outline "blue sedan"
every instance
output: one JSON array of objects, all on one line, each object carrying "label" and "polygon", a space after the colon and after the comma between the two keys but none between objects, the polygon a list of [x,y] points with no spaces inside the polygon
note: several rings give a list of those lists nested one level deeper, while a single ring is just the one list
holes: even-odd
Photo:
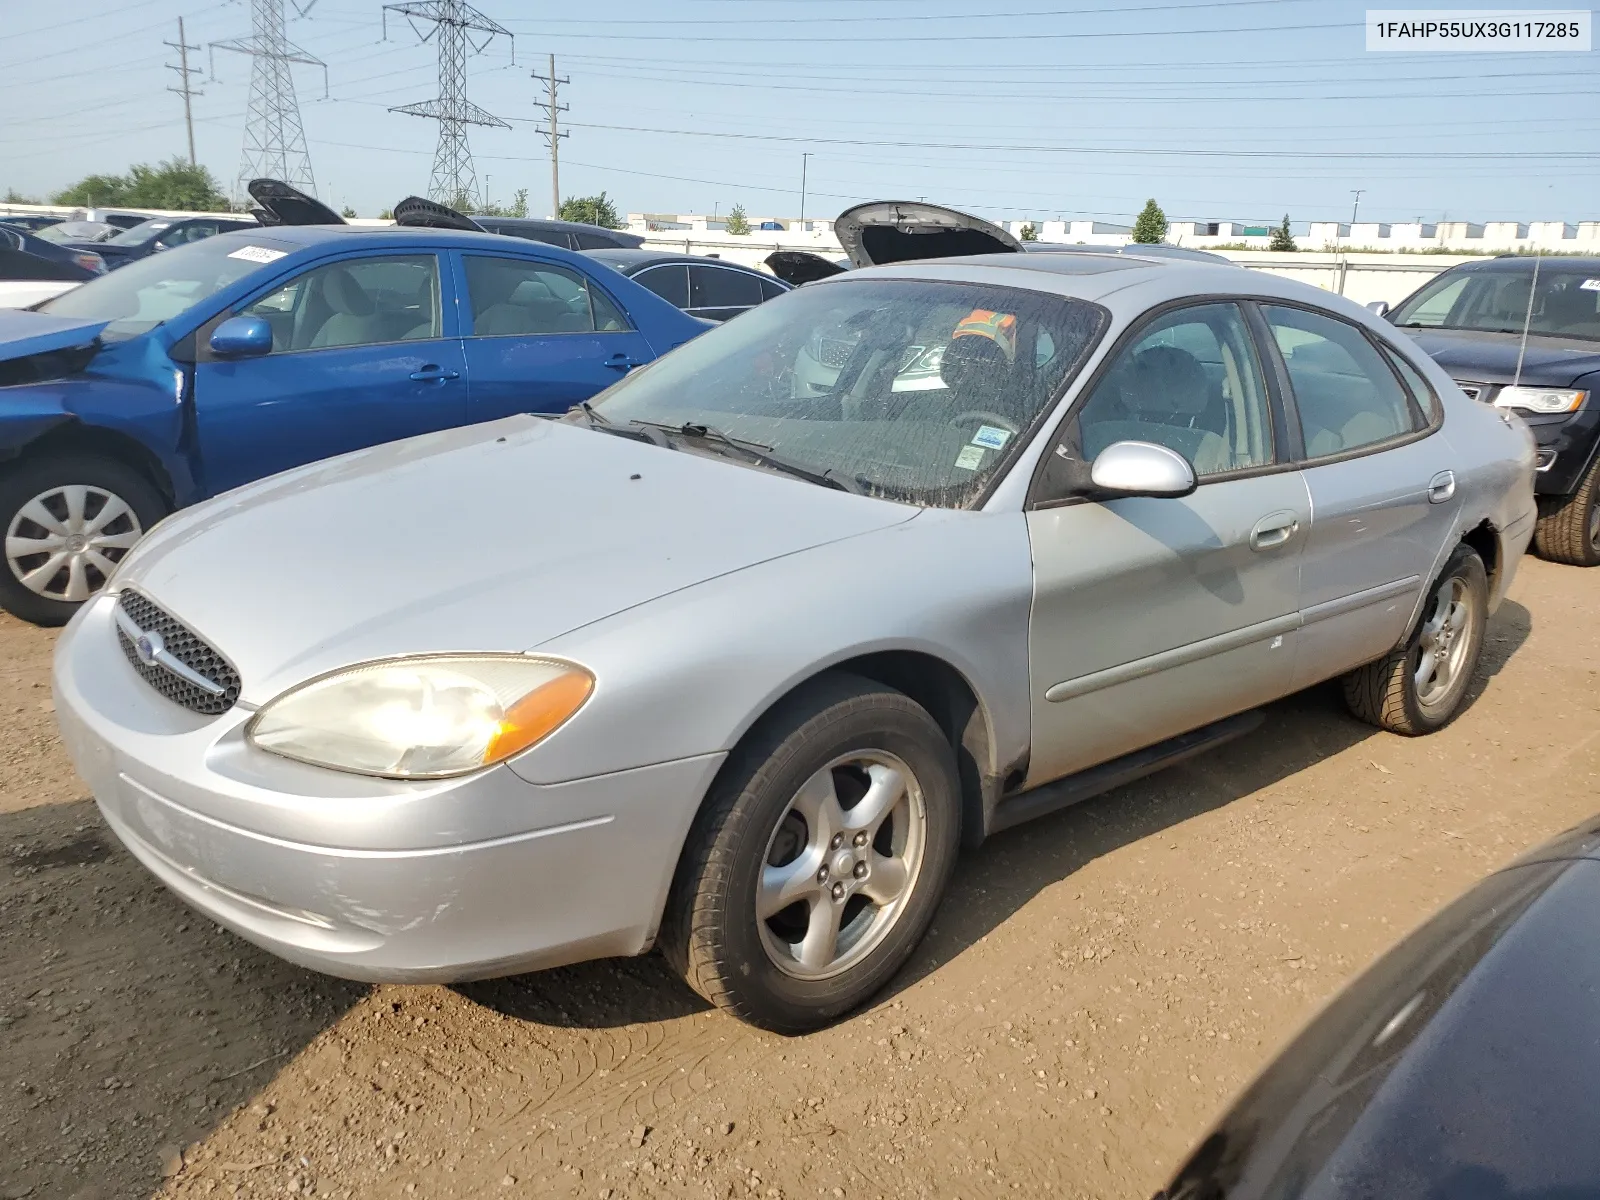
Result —
[{"label": "blue sedan", "polygon": [[5,535],[0,607],[37,624],[60,624],[102,585],[136,540],[166,513],[272,473],[371,445],[522,412],[562,412],[709,327],[631,281],[574,253],[537,242],[435,228],[361,228],[306,225],[223,233],[131,264],[26,312],[0,312],[0,531]]}]

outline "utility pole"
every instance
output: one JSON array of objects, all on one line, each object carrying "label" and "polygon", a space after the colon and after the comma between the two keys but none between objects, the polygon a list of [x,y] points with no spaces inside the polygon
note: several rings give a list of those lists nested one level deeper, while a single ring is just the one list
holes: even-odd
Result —
[{"label": "utility pole", "polygon": [[1354,200],[1352,211],[1351,226],[1351,234],[1352,240],[1354,235],[1353,228],[1356,222],[1356,217],[1358,212],[1360,199],[1366,189],[1352,189]]},{"label": "utility pole", "polygon": [[558,78],[556,74],[555,56],[550,53],[548,61],[548,75],[533,73],[530,77],[546,84],[546,100],[534,102],[535,107],[543,108],[547,114],[547,127],[543,132],[549,146],[551,170],[551,214],[553,218],[559,217],[561,206],[559,179],[559,139],[570,135],[558,128],[558,113],[570,110],[570,105],[558,103],[558,91],[560,86],[571,83],[569,78]]},{"label": "utility pole", "polygon": [[[466,61],[468,50],[478,54],[499,34],[512,40],[512,60],[514,64],[514,39],[510,31],[462,0],[411,0],[382,6],[384,38],[389,13],[406,17],[421,42],[436,37],[439,94],[435,99],[392,108],[388,111],[439,121],[439,134],[429,187],[429,199],[454,207],[474,210],[478,205],[475,171],[467,136],[467,127],[473,125],[510,129],[507,123],[466,99]],[[435,26],[424,36],[415,23],[420,20]],[[485,35],[479,43],[471,40],[472,31]]]},{"label": "utility pole", "polygon": [[807,185],[807,174],[810,152],[804,152],[802,156],[802,185],[801,189],[799,223],[803,232],[805,228],[805,209]]},{"label": "utility pole", "polygon": [[188,51],[193,50],[198,51],[201,47],[188,44],[185,36],[184,19],[181,15],[178,19],[179,35],[177,43],[167,42],[162,43],[178,51],[180,58],[180,65],[166,64],[167,68],[178,73],[181,82],[179,87],[167,87],[168,91],[182,96],[187,133],[189,162],[192,167],[197,165],[194,138],[191,98],[204,95],[190,86],[190,75],[200,73],[199,67],[191,68],[188,64]]}]

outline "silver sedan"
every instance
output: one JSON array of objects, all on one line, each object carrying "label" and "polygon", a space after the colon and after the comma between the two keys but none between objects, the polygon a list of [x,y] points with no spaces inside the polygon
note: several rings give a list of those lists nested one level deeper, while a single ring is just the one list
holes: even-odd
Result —
[{"label": "silver sedan", "polygon": [[167,519],[134,550],[59,642],[54,679],[62,732],[110,827],[163,883],[216,921],[293,962],[354,979],[459,981],[659,948],[696,991],[744,1019],[781,1032],[814,1028],[868,999],[905,962],[929,924],[961,847],[1248,731],[1265,702],[1336,676],[1355,715],[1401,735],[1427,734],[1454,718],[1534,524],[1533,440],[1518,418],[1471,401],[1401,333],[1338,296],[1232,267],[1086,253],[919,262],[857,271],[798,289],[696,340],[557,421],[524,417],[394,443],[264,480]]}]

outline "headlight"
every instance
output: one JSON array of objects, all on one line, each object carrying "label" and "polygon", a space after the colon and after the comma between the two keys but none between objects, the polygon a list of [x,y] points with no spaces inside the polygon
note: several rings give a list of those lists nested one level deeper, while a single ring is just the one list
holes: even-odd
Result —
[{"label": "headlight", "polygon": [[292,689],[266,705],[249,723],[246,737],[257,747],[304,763],[367,775],[409,779],[437,778],[467,773],[497,763],[539,742],[577,713],[593,690],[593,675],[572,663],[521,655],[449,655],[381,661],[347,668]]},{"label": "headlight", "polygon": [[1588,393],[1582,390],[1541,388],[1520,386],[1504,387],[1493,400],[1496,407],[1513,408],[1536,413],[1547,414],[1574,412],[1583,402]]}]

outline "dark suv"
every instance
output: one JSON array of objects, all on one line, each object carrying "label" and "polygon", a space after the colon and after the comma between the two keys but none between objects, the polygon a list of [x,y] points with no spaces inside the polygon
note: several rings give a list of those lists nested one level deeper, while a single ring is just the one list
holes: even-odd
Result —
[{"label": "dark suv", "polygon": [[1515,411],[1527,421],[1539,444],[1536,485],[1540,511],[1534,547],[1546,559],[1580,566],[1600,566],[1600,304],[1600,258],[1507,256],[1456,266],[1435,277],[1386,315],[1394,324],[1407,330],[1471,398]]}]

